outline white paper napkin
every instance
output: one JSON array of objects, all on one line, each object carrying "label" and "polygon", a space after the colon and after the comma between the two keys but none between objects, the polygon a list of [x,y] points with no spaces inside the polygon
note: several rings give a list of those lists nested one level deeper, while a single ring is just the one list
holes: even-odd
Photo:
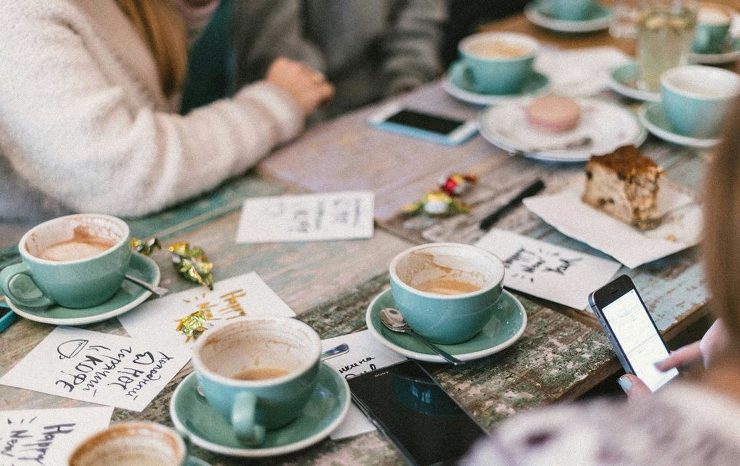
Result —
[{"label": "white paper napkin", "polygon": [[574,50],[561,50],[549,48],[543,48],[538,55],[535,62],[535,68],[547,75],[550,80],[553,93],[561,95],[582,97],[595,95],[608,87],[609,77],[609,71],[629,61],[629,57],[615,47],[594,47]]},{"label": "white paper napkin", "polygon": [[702,215],[700,206],[689,196],[670,183],[664,183],[659,192],[658,201],[660,215],[667,214],[663,219],[660,227],[649,231],[641,231],[614,218],[580,201],[584,185],[578,183],[558,193],[527,198],[523,201],[526,207],[562,233],[585,243],[610,255],[629,268],[635,268],[641,265],[667,256],[697,244],[700,239],[702,224]]}]

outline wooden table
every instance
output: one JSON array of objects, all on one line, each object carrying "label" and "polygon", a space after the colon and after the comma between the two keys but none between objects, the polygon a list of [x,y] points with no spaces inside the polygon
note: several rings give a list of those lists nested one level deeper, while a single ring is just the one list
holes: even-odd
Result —
[{"label": "wooden table", "polygon": [[[134,236],[155,235],[166,241],[176,239],[203,246],[217,266],[217,279],[254,271],[304,320],[326,338],[364,329],[364,313],[370,300],[388,285],[387,264],[396,253],[419,242],[448,240],[472,243],[482,235],[476,226],[481,217],[509,199],[520,188],[540,176],[552,193],[581,176],[583,165],[548,164],[510,156],[478,137],[458,147],[446,147],[370,129],[365,120],[376,107],[370,107],[314,128],[260,164],[254,173],[230,182],[206,196],[160,214],[130,222]],[[619,366],[604,335],[589,313],[514,292],[527,309],[528,325],[523,338],[504,352],[457,367],[429,365],[441,384],[483,426],[492,432],[498,422],[520,411],[578,397],[618,371]],[[239,217],[239,208],[244,198],[283,193],[314,192],[364,188],[376,192],[376,232],[371,240],[239,245],[233,240]],[[621,270],[634,278],[661,331],[670,340],[706,314],[707,295],[694,248],[632,270]],[[409,221],[399,215],[400,207],[434,188],[439,178],[456,171],[479,175],[478,202],[470,214],[442,220],[416,219]],[[267,463],[395,464],[403,462],[391,444],[376,432],[340,441],[327,440],[295,454],[263,460]],[[664,166],[669,177],[691,190],[698,191],[706,154],[648,139],[643,151]],[[54,328],[22,319],[1,335],[0,374],[12,367]],[[602,253],[557,232],[521,206],[497,223],[498,227],[603,257]],[[435,82],[402,98],[412,105],[466,118],[474,117],[479,110],[447,96]],[[0,385],[0,410],[84,406],[84,403]],[[192,370],[189,363],[141,414],[116,408],[112,420],[147,419],[172,426],[167,406],[175,386]],[[192,286],[176,278],[171,266],[160,256],[163,284],[176,291]],[[242,464],[240,460],[217,456],[197,448],[193,452],[213,464]],[[92,330],[125,334],[117,319],[89,326]],[[0,250],[0,267],[18,260],[14,247]],[[511,25],[531,26],[519,16],[490,27],[509,29]],[[547,34],[539,40],[560,41],[560,37]],[[609,42],[602,34],[597,44]],[[617,99],[605,93],[603,98]]]}]

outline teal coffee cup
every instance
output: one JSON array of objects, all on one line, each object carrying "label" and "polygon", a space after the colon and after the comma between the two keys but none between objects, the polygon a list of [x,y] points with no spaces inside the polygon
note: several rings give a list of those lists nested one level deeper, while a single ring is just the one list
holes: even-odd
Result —
[{"label": "teal coffee cup", "polygon": [[265,432],[285,426],[300,415],[316,386],[320,362],[321,342],[317,333],[307,324],[291,318],[251,318],[210,329],[202,335],[194,346],[192,361],[198,382],[208,403],[228,421],[240,442],[248,446],[258,446],[264,442]]},{"label": "teal coffee cup", "polygon": [[6,267],[0,273],[0,287],[5,295],[15,303],[23,307],[40,308],[55,304],[69,308],[87,308],[103,303],[112,297],[120,288],[129,264],[131,253],[129,242],[129,227],[123,220],[102,214],[76,214],[49,220],[29,230],[21,239],[18,246],[22,263]]},{"label": "teal coffee cup", "polygon": [[731,71],[718,68],[698,65],[689,65],[671,69],[661,74],[661,95],[663,110],[674,131],[685,136],[701,138],[712,138],[717,137],[723,124],[740,92],[740,76]]},{"label": "teal coffee cup", "polygon": [[519,92],[533,72],[533,63],[539,44],[533,39],[525,35],[513,33],[493,33],[481,33],[466,37],[458,44],[458,49],[465,72],[466,78],[475,91],[486,94],[502,95]]},{"label": "teal coffee cup", "polygon": [[550,12],[554,18],[564,20],[578,21],[587,19],[592,15],[598,3],[594,0],[550,0],[549,4],[550,8]]},{"label": "teal coffee cup", "polygon": [[391,291],[396,305],[411,328],[419,334],[436,343],[445,344],[461,343],[475,336],[493,316],[503,287],[504,266],[500,259],[489,252],[471,245],[454,243],[430,243],[411,248],[394,257],[389,266]]},{"label": "teal coffee cup", "polygon": [[697,22],[692,47],[694,52],[704,54],[722,53],[727,42],[733,15],[733,10],[726,6],[713,3],[702,3],[697,14]]}]

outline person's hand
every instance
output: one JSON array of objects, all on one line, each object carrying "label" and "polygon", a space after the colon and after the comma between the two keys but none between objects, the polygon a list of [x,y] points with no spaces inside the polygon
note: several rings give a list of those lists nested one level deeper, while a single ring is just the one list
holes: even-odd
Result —
[{"label": "person's hand", "polygon": [[323,74],[302,63],[281,57],[273,61],[266,74],[266,80],[281,88],[293,96],[303,111],[306,117],[334,95],[334,87],[328,82]]}]

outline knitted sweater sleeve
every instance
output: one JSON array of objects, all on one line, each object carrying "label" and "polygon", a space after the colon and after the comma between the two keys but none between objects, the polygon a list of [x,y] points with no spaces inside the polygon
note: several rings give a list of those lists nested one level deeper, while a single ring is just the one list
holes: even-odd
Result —
[{"label": "knitted sweater sleeve", "polygon": [[[125,216],[137,216],[156,211],[214,187],[229,177],[242,173],[279,144],[291,139],[302,129],[303,119],[297,103],[284,91],[266,82],[260,82],[243,89],[232,99],[218,101],[184,116],[155,110],[154,99],[148,104],[141,91],[135,98],[127,81],[136,84],[135,78],[114,79],[111,69],[105,69],[90,48],[95,47],[82,26],[76,27],[74,21],[52,8],[39,8],[31,14],[19,8],[7,8],[0,30],[0,155],[6,157],[25,182],[76,211],[93,211]],[[119,65],[116,69],[126,75],[126,68]]]}]

